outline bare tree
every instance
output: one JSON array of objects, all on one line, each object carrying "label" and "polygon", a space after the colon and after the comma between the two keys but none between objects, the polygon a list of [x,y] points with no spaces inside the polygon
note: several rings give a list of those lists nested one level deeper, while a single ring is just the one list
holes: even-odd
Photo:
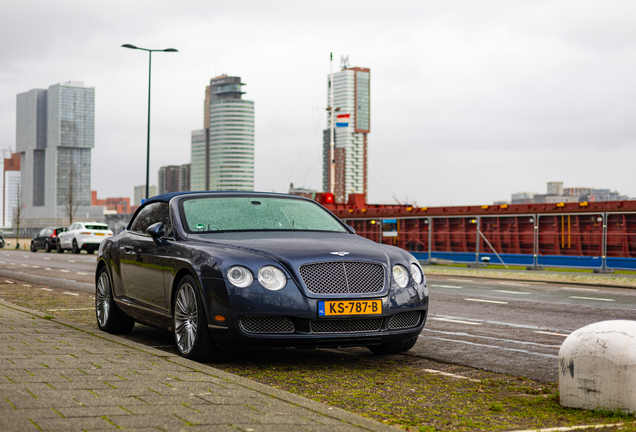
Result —
[{"label": "bare tree", "polygon": [[22,223],[24,216],[24,203],[22,202],[21,195],[20,185],[18,185],[17,196],[17,205],[13,209],[12,220],[12,224],[16,229],[16,249],[20,248],[19,247],[20,229],[20,224]]},{"label": "bare tree", "polygon": [[69,218],[69,225],[73,224],[73,219],[78,208],[78,192],[75,187],[76,173],[75,166],[72,162],[68,173],[69,179],[69,184],[66,196],[65,197],[63,205],[64,205],[64,212],[65,216]]}]

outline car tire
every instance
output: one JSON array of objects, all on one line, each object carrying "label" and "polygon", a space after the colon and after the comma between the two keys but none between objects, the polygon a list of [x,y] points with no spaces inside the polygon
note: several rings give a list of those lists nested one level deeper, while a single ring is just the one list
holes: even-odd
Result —
[{"label": "car tire", "polygon": [[37,248],[36,250],[35,245],[33,241],[32,240],[30,247],[31,252],[35,253],[36,251],[37,253]]},{"label": "car tire", "polygon": [[75,238],[72,243],[72,251],[74,254],[78,254],[82,251],[78,248],[78,246]]},{"label": "car tire", "polygon": [[62,249],[61,245],[61,241],[58,239],[56,246],[56,251],[59,253],[64,253],[64,249]]},{"label": "car tire", "polygon": [[95,301],[96,317],[98,326],[100,330],[113,334],[127,334],[131,332],[135,323],[133,319],[120,310],[114,301],[112,293],[112,288],[109,275],[106,267],[102,267],[98,274],[96,285]]},{"label": "car tire", "polygon": [[368,346],[368,349],[372,351],[374,354],[383,355],[387,355],[401,353],[410,350],[415,345],[417,341],[417,337],[404,341],[387,343],[376,345]]},{"label": "car tire", "polygon": [[50,253],[52,249],[49,241],[46,241],[45,244],[45,251],[48,253]]},{"label": "car tire", "polygon": [[173,330],[175,342],[179,354],[186,358],[197,361],[214,361],[220,357],[220,350],[213,342],[209,334],[206,314],[198,287],[198,285],[192,276],[185,276],[179,283],[173,302]]}]

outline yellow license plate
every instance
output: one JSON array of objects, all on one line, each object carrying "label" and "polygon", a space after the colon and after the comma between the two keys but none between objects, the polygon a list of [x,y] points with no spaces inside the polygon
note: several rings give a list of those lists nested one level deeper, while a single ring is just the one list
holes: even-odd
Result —
[{"label": "yellow license plate", "polygon": [[94,233],[95,236],[104,236],[104,233]]},{"label": "yellow license plate", "polygon": [[339,316],[358,315],[378,315],[382,314],[382,300],[342,300],[340,301],[322,301],[318,302],[318,313],[319,317]]}]

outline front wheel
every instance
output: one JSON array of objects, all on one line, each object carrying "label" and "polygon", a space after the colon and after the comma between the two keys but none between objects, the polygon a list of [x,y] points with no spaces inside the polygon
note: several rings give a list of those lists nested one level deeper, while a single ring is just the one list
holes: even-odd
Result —
[{"label": "front wheel", "polygon": [[417,341],[417,337],[404,341],[388,343],[377,345],[368,346],[368,349],[372,351],[374,354],[383,355],[395,354],[404,352],[410,350],[415,345]]},{"label": "front wheel", "polygon": [[52,249],[49,241],[46,241],[45,244],[45,251],[48,253],[50,253]]},{"label": "front wheel", "polygon": [[219,349],[215,346],[210,337],[207,325],[207,320],[206,315],[196,281],[190,276],[186,276],[181,280],[176,293],[174,301],[173,314],[173,327],[175,341],[179,354],[186,358],[198,361],[210,361],[218,359],[220,355]]},{"label": "front wheel", "polygon": [[72,252],[75,254],[79,254],[81,251],[78,246],[77,243],[76,239],[74,239],[72,243]]},{"label": "front wheel", "polygon": [[31,252],[34,252],[35,254],[36,250],[34,242],[31,242],[30,248]]},{"label": "front wheel", "polygon": [[61,246],[61,241],[58,239],[56,246],[56,251],[59,253],[63,253],[64,251]]},{"label": "front wheel", "polygon": [[135,324],[134,320],[121,311],[114,301],[111,286],[110,279],[106,267],[102,267],[97,278],[95,300],[97,324],[100,330],[113,334],[127,334],[131,332]]}]

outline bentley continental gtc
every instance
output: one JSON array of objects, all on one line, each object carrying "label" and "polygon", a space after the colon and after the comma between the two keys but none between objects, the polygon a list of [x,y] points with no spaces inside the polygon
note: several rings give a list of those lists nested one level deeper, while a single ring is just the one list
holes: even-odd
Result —
[{"label": "bentley continental gtc", "polygon": [[124,231],[100,243],[96,275],[96,313],[99,329],[112,333],[129,333],[136,322],[165,329],[173,333],[178,352],[184,357],[201,361],[217,359],[222,350],[233,347],[338,347],[363,346],[378,354],[403,352],[413,347],[426,321],[428,309],[428,292],[425,277],[417,260],[409,253],[397,247],[376,243],[356,235],[354,230],[316,202],[302,197],[269,193],[227,192],[179,192],[160,195],[149,199],[138,209]]}]

